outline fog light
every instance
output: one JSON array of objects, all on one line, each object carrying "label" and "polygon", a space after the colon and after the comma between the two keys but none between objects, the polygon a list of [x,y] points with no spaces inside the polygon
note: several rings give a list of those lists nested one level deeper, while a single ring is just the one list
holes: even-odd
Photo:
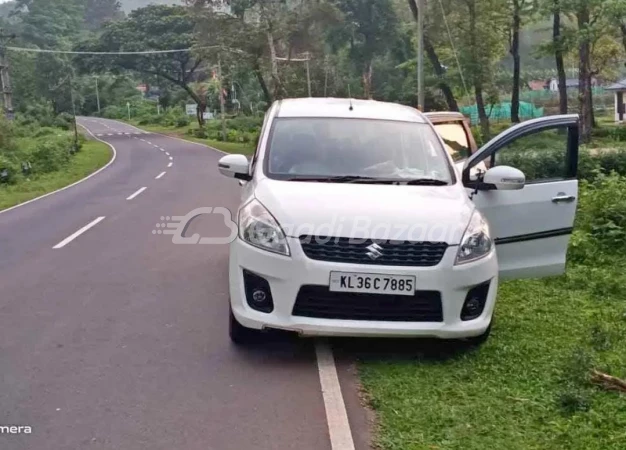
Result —
[{"label": "fog light", "polygon": [[482,314],[486,304],[488,292],[489,292],[490,281],[488,281],[470,289],[466,296],[466,298],[461,313],[461,320],[466,321],[476,319]]},{"label": "fog light", "polygon": [[481,303],[480,299],[474,297],[470,299],[466,302],[465,308],[466,312],[471,315],[475,315],[481,308]]},{"label": "fog light", "polygon": [[268,281],[264,278],[251,272],[244,270],[243,273],[246,301],[251,308],[257,311],[267,313],[271,313],[274,307],[272,295]]},{"label": "fog light", "polygon": [[260,304],[258,303],[263,303],[266,301],[266,297],[267,297],[265,292],[259,289],[253,291],[252,298],[255,303]]}]

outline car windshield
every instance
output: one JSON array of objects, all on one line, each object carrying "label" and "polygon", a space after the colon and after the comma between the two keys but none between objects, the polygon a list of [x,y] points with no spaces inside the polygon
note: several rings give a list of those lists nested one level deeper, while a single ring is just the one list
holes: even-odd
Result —
[{"label": "car windshield", "polygon": [[278,118],[274,123],[265,163],[266,175],[271,178],[296,181],[377,182],[408,182],[429,184],[448,184],[453,181],[445,151],[432,128],[428,124],[396,121],[361,119],[321,118]]}]

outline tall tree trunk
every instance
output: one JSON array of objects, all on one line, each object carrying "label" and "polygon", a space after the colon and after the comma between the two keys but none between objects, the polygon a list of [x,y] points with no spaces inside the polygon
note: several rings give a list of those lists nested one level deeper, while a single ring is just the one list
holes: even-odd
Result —
[{"label": "tall tree trunk", "polygon": [[[443,94],[450,111],[459,111],[459,108],[453,92],[449,85],[445,79],[445,70],[441,64],[437,53],[430,39],[425,34],[424,39],[424,44],[425,52],[439,80],[438,84]],[[418,8],[415,0],[407,0],[411,9],[413,17],[417,22],[418,16]]]},{"label": "tall tree trunk", "polygon": [[364,66],[363,79],[363,83],[364,97],[368,99],[372,99],[372,94],[371,90],[372,86],[372,73],[373,71],[372,62],[371,60]]},{"label": "tall tree trunk", "polygon": [[487,140],[490,138],[490,126],[489,119],[486,112],[483,94],[483,69],[478,60],[476,52],[477,39],[475,1],[474,0],[470,0],[467,2],[469,17],[469,35],[470,47],[472,50],[472,59],[475,66],[473,72],[473,82],[478,113],[482,134],[484,139]]},{"label": "tall tree trunk", "polygon": [[262,70],[260,64],[259,59],[256,59],[254,63],[254,72],[260,87],[263,93],[266,102],[268,106],[272,104],[273,98],[266,82],[263,76]]},{"label": "tall tree trunk", "polygon": [[206,111],[207,106],[206,101],[202,100],[201,102],[197,104],[197,120],[199,124],[200,128],[203,128],[205,124],[204,114]]},{"label": "tall tree trunk", "polygon": [[511,123],[520,123],[519,113],[520,103],[520,82],[521,60],[519,50],[519,41],[521,24],[520,9],[520,0],[513,0],[513,11],[512,34],[511,45],[510,52],[513,58],[513,80],[511,106]]},{"label": "tall tree trunk", "polygon": [[276,53],[274,39],[270,29],[267,33],[267,37],[270,54],[271,75],[272,79],[272,85],[273,97],[277,99],[281,99],[281,86],[279,77],[278,66],[276,58]]},{"label": "tall tree trunk", "polygon": [[445,80],[445,71],[440,62],[437,54],[430,40],[425,35],[424,40],[424,45],[427,56],[439,80],[438,85],[443,94],[450,111],[459,111],[459,108],[453,92],[449,85]]},{"label": "tall tree trunk", "polygon": [[[590,43],[589,36],[584,35],[580,37],[579,48],[579,108],[581,128],[580,138],[582,142],[588,143],[591,139],[591,132],[593,125],[592,97],[591,84]],[[578,30],[585,30],[589,27],[590,13],[587,5],[583,3],[577,13]]]},{"label": "tall tree trunk", "polygon": [[553,7],[553,44],[555,51],[555,58],[557,71],[558,83],[560,114],[568,114],[568,102],[566,80],[566,76],[563,53],[563,45],[561,31],[561,11],[560,0],[554,0]]}]

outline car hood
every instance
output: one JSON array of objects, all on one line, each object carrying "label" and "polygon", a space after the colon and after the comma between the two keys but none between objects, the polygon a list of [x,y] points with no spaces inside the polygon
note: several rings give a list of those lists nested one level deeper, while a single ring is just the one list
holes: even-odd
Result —
[{"label": "car hood", "polygon": [[265,179],[256,186],[255,196],[269,211],[279,223],[287,236],[294,237],[306,236],[347,237],[362,239],[444,242],[454,246],[459,243],[473,211],[473,206],[463,188],[457,185],[447,186],[410,186],[280,181]]}]

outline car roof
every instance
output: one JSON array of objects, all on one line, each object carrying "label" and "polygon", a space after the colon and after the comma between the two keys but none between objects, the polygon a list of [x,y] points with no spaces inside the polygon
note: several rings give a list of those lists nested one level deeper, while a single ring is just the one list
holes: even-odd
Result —
[{"label": "car roof", "polygon": [[401,121],[419,123],[426,123],[426,120],[421,112],[414,108],[399,104],[369,100],[337,98],[299,98],[297,99],[284,99],[279,102],[276,117],[283,118],[311,118],[315,117],[334,118],[351,118],[383,120]]},{"label": "car roof", "polygon": [[438,123],[456,121],[460,121],[465,120],[466,117],[460,112],[448,111],[435,111],[433,112],[428,112],[425,114],[432,123]]}]

